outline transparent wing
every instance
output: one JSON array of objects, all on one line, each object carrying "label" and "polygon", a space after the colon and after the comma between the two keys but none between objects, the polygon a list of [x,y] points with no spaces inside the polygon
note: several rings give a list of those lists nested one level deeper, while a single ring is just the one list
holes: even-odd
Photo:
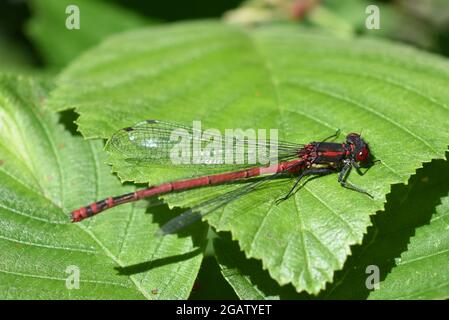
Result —
[{"label": "transparent wing", "polygon": [[285,175],[293,168],[302,164],[295,164],[275,174],[255,179],[255,181],[249,182],[242,186],[225,193],[220,196],[207,200],[195,206],[172,219],[162,226],[155,235],[162,236],[174,233],[187,226],[201,219],[205,216],[242,197],[243,196],[248,194],[255,190],[263,187],[268,182]]},{"label": "transparent wing", "polygon": [[223,134],[217,130],[207,130],[203,131],[199,128],[191,127],[173,123],[156,120],[147,120],[130,127],[119,130],[110,139],[107,144],[107,150],[116,152],[128,162],[140,165],[165,166],[177,165],[182,167],[207,166],[212,171],[216,169],[223,171],[224,167],[233,170],[250,167],[270,165],[275,162],[287,161],[296,158],[298,151],[303,145],[280,141],[272,141],[259,138],[251,135],[251,131],[247,132],[236,131],[234,136]]}]

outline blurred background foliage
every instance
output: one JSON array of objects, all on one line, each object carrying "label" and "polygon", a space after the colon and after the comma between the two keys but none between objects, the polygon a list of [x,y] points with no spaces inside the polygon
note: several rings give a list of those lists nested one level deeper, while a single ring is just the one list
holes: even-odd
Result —
[{"label": "blurred background foliage", "polygon": [[[247,24],[260,24],[278,22],[295,23],[322,29],[341,37],[349,37],[363,35],[381,37],[410,44],[425,50],[449,56],[449,0],[282,0],[189,0],[144,1],[134,0],[112,0],[108,1],[94,0],[75,0],[71,1],[59,0],[1,0],[0,5],[0,70],[28,72],[58,70],[81,52],[110,34],[148,24],[156,24],[182,20],[213,18],[220,18],[232,23]],[[63,34],[57,26],[65,23],[66,14],[59,11],[69,4],[77,4],[84,8],[82,22],[85,27],[76,33]],[[365,8],[370,4],[377,4],[381,12],[381,30],[368,30],[365,26],[366,13]]]},{"label": "blurred background foliage", "polygon": [[[159,1],[117,0],[0,0],[0,72],[11,72],[41,76],[52,76],[85,50],[112,34],[147,25],[156,25],[174,21],[213,18],[222,19],[230,23],[246,25],[256,25],[270,23],[286,23],[299,24],[312,28],[318,28],[340,37],[374,36],[409,44],[424,50],[442,55],[449,56],[449,0],[295,0],[169,0]],[[192,299],[219,298],[237,298],[231,287],[222,276],[210,244],[191,295]],[[74,33],[65,29],[65,7],[70,4],[80,5],[82,28]],[[381,30],[369,30],[365,27],[366,7],[371,4],[379,5],[381,15]],[[359,256],[355,253],[349,263]],[[210,234],[211,240],[216,238],[215,234]],[[77,117],[72,111],[70,118]],[[359,296],[366,296],[366,292],[362,292]]]}]

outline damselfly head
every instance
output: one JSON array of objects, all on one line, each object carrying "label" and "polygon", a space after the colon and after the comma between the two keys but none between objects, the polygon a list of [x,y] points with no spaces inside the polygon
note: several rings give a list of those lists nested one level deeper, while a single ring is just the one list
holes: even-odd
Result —
[{"label": "damselfly head", "polygon": [[370,157],[370,152],[368,144],[361,138],[360,134],[355,133],[351,133],[347,135],[346,140],[347,144],[349,144],[353,156],[355,161],[359,162],[363,162],[367,161]]}]

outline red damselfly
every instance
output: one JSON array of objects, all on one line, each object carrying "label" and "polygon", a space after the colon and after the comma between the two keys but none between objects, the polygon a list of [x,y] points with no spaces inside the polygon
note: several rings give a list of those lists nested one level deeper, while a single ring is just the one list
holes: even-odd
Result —
[{"label": "red damselfly", "polygon": [[[276,201],[286,200],[297,190],[300,182],[305,176],[322,176],[338,172],[338,182],[344,187],[367,195],[373,198],[369,193],[347,181],[348,174],[353,167],[362,176],[361,166],[370,163],[371,156],[368,144],[356,133],[349,133],[344,142],[339,143],[326,141],[339,135],[339,131],[320,142],[312,142],[303,145],[281,141],[276,142],[277,152],[277,157],[263,166],[247,163],[231,165],[227,164],[213,164],[207,162],[195,161],[199,155],[189,156],[190,164],[178,164],[190,168],[201,168],[201,170],[193,170],[188,178],[166,182],[133,192],[100,200],[72,212],[71,217],[73,222],[77,222],[118,205],[160,195],[214,185],[247,180],[251,182],[194,206],[189,210],[174,218],[160,228],[160,235],[173,233],[236,199],[254,190],[274,178],[287,175],[296,178],[295,183],[285,195]],[[171,155],[173,148],[177,142],[172,139],[171,135],[176,130],[182,129],[190,135],[196,135],[195,128],[156,120],[148,120],[139,123],[134,126],[122,129],[115,133],[107,143],[107,147],[122,155],[127,162],[153,166],[161,165],[168,167],[173,166]],[[267,148],[266,143],[252,140],[246,144]],[[209,143],[211,138],[210,134],[205,138],[200,138],[202,143]],[[255,182],[249,178],[262,177]]]}]

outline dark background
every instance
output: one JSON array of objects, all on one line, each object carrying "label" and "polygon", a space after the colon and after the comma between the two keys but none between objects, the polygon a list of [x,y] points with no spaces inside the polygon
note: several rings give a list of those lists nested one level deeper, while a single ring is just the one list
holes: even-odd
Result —
[{"label": "dark background", "polygon": [[[388,10],[388,16],[382,22],[382,30],[380,36],[413,45],[422,49],[444,55],[449,56],[449,0],[379,0],[366,2],[381,5]],[[143,16],[152,18],[162,23],[175,21],[208,18],[220,18],[224,13],[241,5],[247,5],[241,0],[176,0],[152,1],[130,0],[108,0],[110,2],[137,13]],[[32,14],[28,0],[0,0],[0,34],[12,43],[28,57],[30,63],[36,66],[45,66],[44,61],[30,39],[26,36],[24,31],[26,22],[31,18]],[[344,19],[355,19],[347,8],[357,1],[362,4],[364,0],[284,0],[288,3],[295,4],[314,2],[316,6],[323,6],[330,10]],[[314,24],[307,20],[307,12],[294,22],[306,24]],[[359,29],[360,35],[365,32],[362,25]],[[262,3],[266,0],[255,0]]]}]

